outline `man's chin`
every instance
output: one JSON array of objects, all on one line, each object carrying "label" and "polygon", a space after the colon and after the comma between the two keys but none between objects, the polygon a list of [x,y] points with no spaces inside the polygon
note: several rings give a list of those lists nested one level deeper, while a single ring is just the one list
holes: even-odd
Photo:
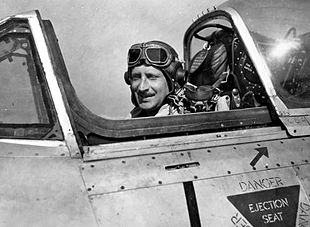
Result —
[{"label": "man's chin", "polygon": [[144,102],[145,103],[140,103],[139,106],[140,108],[147,111],[150,110],[154,109],[154,105],[150,103]]}]

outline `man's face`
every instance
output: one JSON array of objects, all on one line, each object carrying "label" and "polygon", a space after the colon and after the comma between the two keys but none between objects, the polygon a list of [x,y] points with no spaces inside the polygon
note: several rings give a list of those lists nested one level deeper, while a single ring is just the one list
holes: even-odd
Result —
[{"label": "man's face", "polygon": [[151,112],[160,108],[166,96],[168,95],[169,91],[168,85],[165,77],[163,73],[159,70],[151,66],[142,65],[133,68],[132,73],[132,77],[131,88],[134,94],[138,104],[141,109]]}]

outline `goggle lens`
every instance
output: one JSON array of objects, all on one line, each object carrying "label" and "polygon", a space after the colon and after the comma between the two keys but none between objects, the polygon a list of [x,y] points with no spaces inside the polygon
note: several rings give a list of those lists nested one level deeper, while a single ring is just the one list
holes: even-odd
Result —
[{"label": "goggle lens", "polygon": [[162,48],[148,48],[146,49],[146,53],[148,60],[152,63],[159,64],[165,64],[167,62],[168,58],[168,56],[166,50]]},{"label": "goggle lens", "polygon": [[139,59],[141,54],[141,49],[130,49],[128,53],[128,64],[132,64],[136,63]]}]

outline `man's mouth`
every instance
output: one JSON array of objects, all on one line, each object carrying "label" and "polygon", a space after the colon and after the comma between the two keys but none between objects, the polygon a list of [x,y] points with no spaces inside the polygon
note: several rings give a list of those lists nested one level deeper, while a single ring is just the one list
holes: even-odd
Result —
[{"label": "man's mouth", "polygon": [[142,101],[146,101],[151,98],[155,96],[155,94],[145,94],[143,95],[139,95],[139,99]]}]

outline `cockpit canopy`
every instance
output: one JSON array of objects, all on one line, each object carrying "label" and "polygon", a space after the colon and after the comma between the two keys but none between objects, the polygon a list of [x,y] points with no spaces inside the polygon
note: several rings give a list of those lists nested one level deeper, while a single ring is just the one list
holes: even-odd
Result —
[{"label": "cockpit canopy", "polygon": [[310,63],[309,59],[310,43],[310,30],[309,25],[310,19],[309,15],[310,5],[310,1],[272,1],[268,0],[258,1],[241,1],[235,0],[222,4],[226,7],[232,7],[238,12],[248,29],[260,55],[266,63],[271,74],[269,75],[261,75],[262,77],[266,76],[270,76],[271,81],[276,93],[288,109],[310,108]]}]

